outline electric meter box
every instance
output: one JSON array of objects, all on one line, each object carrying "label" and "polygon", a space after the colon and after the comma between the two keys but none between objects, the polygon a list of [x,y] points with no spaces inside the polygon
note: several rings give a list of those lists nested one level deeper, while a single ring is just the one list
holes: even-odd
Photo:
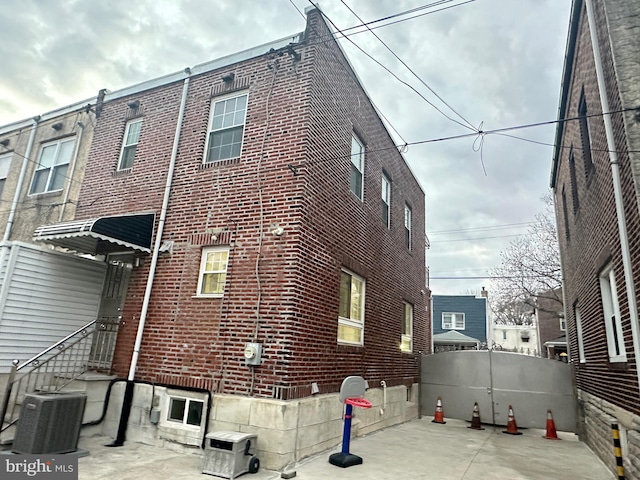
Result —
[{"label": "electric meter box", "polygon": [[259,343],[245,343],[244,354],[245,364],[248,365],[256,366],[261,364],[262,350],[262,345]]}]

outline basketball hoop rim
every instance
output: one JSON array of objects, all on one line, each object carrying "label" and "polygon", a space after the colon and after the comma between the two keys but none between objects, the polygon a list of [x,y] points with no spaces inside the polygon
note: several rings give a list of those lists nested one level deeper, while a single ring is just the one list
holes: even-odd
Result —
[{"label": "basketball hoop rim", "polygon": [[372,405],[371,402],[363,398],[347,398],[346,400],[345,398],[345,403],[349,404],[356,407],[363,408],[371,408]]}]

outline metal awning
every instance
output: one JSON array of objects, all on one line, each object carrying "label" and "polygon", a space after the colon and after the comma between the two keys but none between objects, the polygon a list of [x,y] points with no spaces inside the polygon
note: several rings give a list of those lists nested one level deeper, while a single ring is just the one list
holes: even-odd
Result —
[{"label": "metal awning", "polygon": [[77,220],[38,227],[34,232],[33,241],[45,243],[75,251],[79,253],[94,254],[104,254],[118,251],[133,250],[147,253],[151,253],[151,242],[155,218],[155,213],[141,213],[99,217],[85,220]]}]

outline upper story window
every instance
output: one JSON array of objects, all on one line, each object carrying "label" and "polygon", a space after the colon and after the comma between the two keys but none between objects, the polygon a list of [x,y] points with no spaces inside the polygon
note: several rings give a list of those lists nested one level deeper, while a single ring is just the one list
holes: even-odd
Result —
[{"label": "upper story window", "polygon": [[586,99],[584,93],[584,89],[582,89],[578,107],[579,124],[582,144],[582,149],[585,172],[586,177],[589,178],[594,166],[592,161],[591,140],[591,136]]},{"label": "upper story window", "polygon": [[405,203],[404,219],[405,233],[405,242],[407,249],[412,250],[412,211],[410,207]]},{"label": "upper story window", "polygon": [[220,297],[223,295],[226,281],[229,251],[228,247],[208,247],[203,249],[197,291],[197,296]]},{"label": "upper story window", "polygon": [[579,363],[585,363],[586,361],[584,346],[583,332],[582,327],[581,316],[579,308],[575,305],[574,309],[576,325],[577,341],[578,345]]},{"label": "upper story window", "polygon": [[243,94],[222,98],[214,102],[210,123],[205,162],[210,162],[239,157],[241,152],[246,115],[248,94]]},{"label": "upper story window", "polygon": [[570,233],[568,216],[568,212],[566,194],[565,186],[563,184],[561,193],[562,205],[563,221],[565,232],[565,237],[566,241],[570,241]]},{"label": "upper story window", "polygon": [[122,150],[118,166],[118,170],[124,170],[132,167],[136,153],[137,145],[139,141],[142,123],[142,119],[136,119],[127,123],[125,131]]},{"label": "upper story window", "polygon": [[452,330],[465,330],[465,313],[442,312],[442,328]]},{"label": "upper story window", "polygon": [[391,197],[391,182],[383,172],[382,179],[382,189],[381,193],[382,205],[382,218],[383,224],[388,230],[390,227],[390,215],[391,211],[390,207]]},{"label": "upper story window", "polygon": [[38,163],[30,190],[30,194],[39,194],[62,189],[66,179],[66,175],[74,148],[75,142],[75,138],[68,138],[45,144],[41,149]]},{"label": "upper story window", "polygon": [[10,165],[12,156],[10,153],[5,155],[0,155],[0,197],[1,197],[6,179],[8,175]]},{"label": "upper story window", "polygon": [[602,299],[609,357],[610,362],[627,362],[620,310],[618,301],[617,290],[614,272],[611,263],[604,268],[599,277]]},{"label": "upper story window", "polygon": [[559,319],[559,327],[561,331],[566,331],[566,319],[562,315]]},{"label": "upper story window", "polygon": [[360,200],[363,200],[364,160],[364,148],[362,143],[353,135],[352,139],[351,156],[350,187],[351,192],[355,194]]},{"label": "upper story window", "polygon": [[571,147],[569,155],[569,159],[570,179],[572,199],[573,211],[574,215],[578,213],[579,207],[579,201],[577,181],[576,171],[574,158],[573,147]]},{"label": "upper story window", "polygon": [[338,326],[338,342],[348,344],[363,345],[364,318],[365,280],[357,275],[347,271],[342,271],[340,283],[340,296]]},{"label": "upper story window", "polygon": [[401,351],[406,352],[413,352],[413,345],[412,341],[413,337],[413,305],[407,302],[403,302],[403,316],[401,336],[401,342],[400,347]]}]

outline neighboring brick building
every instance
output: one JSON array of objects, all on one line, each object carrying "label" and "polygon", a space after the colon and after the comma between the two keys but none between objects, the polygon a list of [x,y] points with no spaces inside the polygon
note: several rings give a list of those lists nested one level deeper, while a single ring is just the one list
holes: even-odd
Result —
[{"label": "neighboring brick building", "polygon": [[564,317],[564,309],[561,301],[562,295],[561,289],[546,291],[541,293],[536,297],[535,320],[537,329],[538,343],[538,350],[541,357],[562,360],[567,359],[564,355],[560,358],[562,353],[567,354],[566,329],[566,320]]},{"label": "neighboring brick building", "polygon": [[560,101],[559,118],[569,120],[558,124],[551,182],[555,198],[564,283],[565,308],[571,360],[575,365],[583,438],[615,472],[615,463],[610,430],[612,417],[620,424],[626,478],[640,479],[640,400],[638,359],[640,355],[637,288],[640,284],[640,211],[638,202],[640,189],[640,119],[637,109],[640,105],[640,34],[640,3],[629,0],[574,0],[572,10]]},{"label": "neighboring brick building", "polygon": [[[318,10],[311,8],[304,33],[116,92],[101,92],[96,107],[96,126],[76,215],[77,220],[108,216],[116,244],[132,247],[114,249],[113,244],[94,243],[88,252],[133,265],[122,310],[111,372],[126,378],[135,349],[135,380],[161,385],[154,390],[138,383],[133,408],[142,412],[129,418],[132,437],[200,445],[204,432],[225,429],[259,432],[259,454],[267,466],[275,468],[340,442],[342,408],[336,395],[312,397],[316,393],[336,393],[346,375],[362,375],[369,383],[371,400],[395,405],[384,413],[376,407],[359,416],[361,434],[417,416],[418,354],[429,352],[428,291],[425,276],[425,194],[399,152]],[[153,253],[145,255],[143,242],[121,237],[120,227],[134,228],[144,238],[151,230],[135,220],[147,221],[155,213]],[[52,225],[39,239],[70,247],[83,233],[68,238],[65,225]],[[151,402],[160,413],[157,430],[147,419]],[[382,396],[381,384],[391,389]],[[145,328],[139,336],[140,318]]]}]

